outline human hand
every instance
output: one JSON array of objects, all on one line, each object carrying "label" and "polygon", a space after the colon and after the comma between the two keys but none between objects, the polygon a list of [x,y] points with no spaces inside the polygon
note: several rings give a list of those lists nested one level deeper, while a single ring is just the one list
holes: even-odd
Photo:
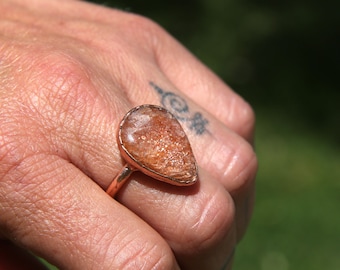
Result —
[{"label": "human hand", "polygon": [[[63,269],[222,269],[230,269],[235,246],[246,230],[252,211],[257,163],[251,144],[253,133],[254,118],[251,107],[156,24],[142,17],[78,1],[54,0],[44,1],[2,0],[0,4],[0,125],[0,234],[20,246],[37,254]],[[165,107],[180,118],[191,144],[199,166],[199,183],[189,188],[174,187],[154,180],[139,173],[133,174],[130,181],[118,193],[115,200],[108,196],[104,191],[123,165],[116,141],[117,131],[120,120],[129,109],[140,104],[157,104]],[[187,106],[187,111],[182,109],[177,106]]]}]

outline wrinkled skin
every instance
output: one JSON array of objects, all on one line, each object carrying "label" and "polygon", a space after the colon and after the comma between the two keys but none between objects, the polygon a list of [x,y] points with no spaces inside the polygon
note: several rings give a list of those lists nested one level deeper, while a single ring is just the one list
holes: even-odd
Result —
[{"label": "wrinkled skin", "polygon": [[[230,269],[235,247],[244,234],[249,223],[254,201],[254,181],[257,163],[252,144],[254,117],[251,107],[160,27],[146,18],[82,2],[61,0],[1,0],[0,8],[0,233],[3,239],[1,245],[14,245],[7,251],[13,253],[18,261],[22,255],[15,246],[29,250],[63,269]],[[113,200],[104,191],[124,164],[118,149],[116,139],[119,122],[126,112],[133,107],[142,104],[162,105],[161,95],[150,82],[185,101],[191,113],[200,113],[205,120],[205,131],[199,132],[183,120],[183,127],[187,133],[199,166],[199,183],[191,187],[176,187],[156,181],[140,173],[135,173]],[[11,256],[1,256],[0,265],[11,264]],[[28,260],[27,265],[37,262]]]}]

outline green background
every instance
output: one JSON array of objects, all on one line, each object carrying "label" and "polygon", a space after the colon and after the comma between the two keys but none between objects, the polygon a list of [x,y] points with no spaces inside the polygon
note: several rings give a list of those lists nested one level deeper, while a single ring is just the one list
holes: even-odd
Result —
[{"label": "green background", "polygon": [[288,0],[284,1],[266,0],[253,1],[247,0],[191,0],[153,1],[121,0],[119,1],[105,1],[106,5],[147,16],[160,24],[174,36],[241,95],[252,104],[257,116],[256,147],[260,165],[257,180],[257,199],[253,220],[245,237],[238,246],[234,266],[234,270],[305,270],[340,270],[340,124],[339,94],[340,86],[338,81],[340,60],[339,51],[340,25],[338,19],[340,7],[339,1]]}]

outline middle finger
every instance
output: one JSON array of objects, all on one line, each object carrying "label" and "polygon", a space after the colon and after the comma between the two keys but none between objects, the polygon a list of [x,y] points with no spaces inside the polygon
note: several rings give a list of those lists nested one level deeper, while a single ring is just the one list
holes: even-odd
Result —
[{"label": "middle finger", "polygon": [[[184,95],[166,80],[161,76],[158,77],[162,83],[158,84],[152,82],[148,84],[138,81],[138,88],[131,86],[131,90],[129,100],[135,105],[139,105],[142,103],[148,103],[159,104],[165,107],[177,117],[188,135],[195,155],[197,159],[199,166],[210,173],[211,177],[222,184],[227,191],[231,193],[236,205],[236,218],[238,233],[238,239],[240,239],[244,233],[249,222],[252,211],[252,206],[254,198],[254,181],[257,163],[255,155],[250,144],[237,134],[228,128],[221,122],[207,112]],[[165,85],[168,87],[162,87],[158,85]],[[155,70],[152,74],[158,74]]]}]

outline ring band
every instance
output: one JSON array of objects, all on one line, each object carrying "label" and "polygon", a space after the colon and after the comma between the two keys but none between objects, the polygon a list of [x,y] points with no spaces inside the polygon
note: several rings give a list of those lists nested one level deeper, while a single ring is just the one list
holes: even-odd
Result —
[{"label": "ring band", "polygon": [[129,164],[126,164],[116,177],[114,179],[109,186],[106,191],[106,193],[110,195],[112,197],[114,197],[121,187],[128,179],[133,172],[133,171]]},{"label": "ring band", "polygon": [[154,105],[146,104],[133,108],[125,115],[120,124],[117,138],[118,140],[118,146],[122,157],[126,162],[126,164],[110,184],[106,191],[110,196],[114,197],[121,187],[131,175],[135,171],[140,171],[153,178],[173,185],[182,186],[194,185],[198,178],[198,173],[197,164],[188,139],[182,127],[174,115],[164,108]]}]

